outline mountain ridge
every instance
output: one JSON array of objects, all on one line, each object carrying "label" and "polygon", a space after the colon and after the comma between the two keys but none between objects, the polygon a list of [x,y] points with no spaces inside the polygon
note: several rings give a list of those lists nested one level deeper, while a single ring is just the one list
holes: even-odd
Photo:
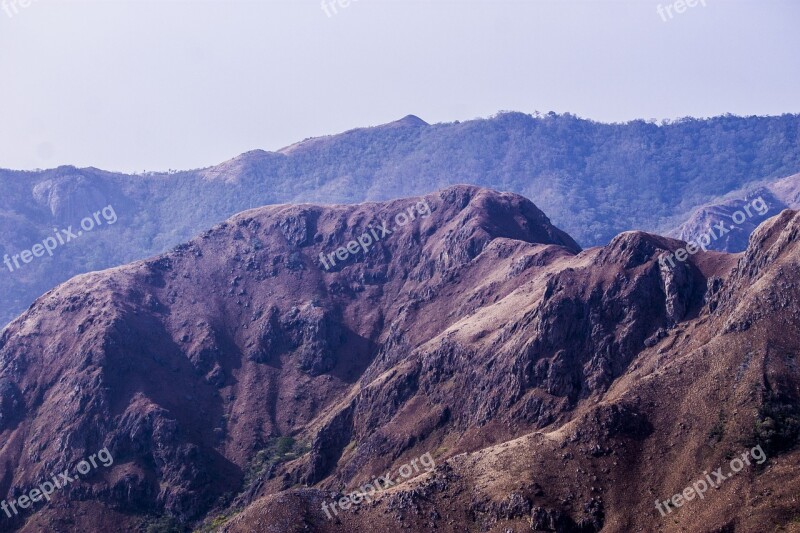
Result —
[{"label": "mountain ridge", "polygon": [[[262,205],[288,203],[350,203],[425,194],[436,189],[463,182],[517,193],[530,198],[583,246],[606,244],[619,232],[634,229],[663,233],[688,219],[691,210],[725,193],[768,178],[780,178],[800,172],[800,117],[793,115],[774,117],[717,117],[705,120],[683,120],[658,125],[642,121],[619,124],[601,124],[570,115],[503,113],[491,118],[456,123],[425,125],[424,121],[406,117],[388,125],[354,129],[346,133],[313,139],[287,154],[255,150],[206,169],[133,175],[67,166],[39,172],[0,171],[0,185],[5,193],[0,200],[0,256],[18,254],[51,235],[52,229],[78,225],[82,218],[111,204],[120,213],[120,224],[95,230],[92,235],[60,249],[56,258],[39,258],[19,272],[1,271],[0,290],[7,296],[0,308],[0,324],[5,324],[30,305],[35,298],[75,274],[105,268],[162,253],[208,227],[239,212]],[[47,196],[33,192],[43,187],[50,191]]]},{"label": "mountain ridge", "polygon": [[[12,525],[21,531],[99,528],[109,517],[131,529],[151,523],[164,513],[185,524],[215,523],[223,531],[284,530],[353,531],[376,525],[422,531],[532,527],[562,531],[615,531],[725,527],[754,532],[754,523],[788,525],[799,510],[789,497],[799,482],[783,478],[797,466],[800,417],[795,406],[800,374],[790,357],[797,345],[798,295],[798,213],[786,210],[757,229],[745,254],[698,253],[668,270],[657,259],[683,246],[682,241],[635,231],[621,233],[606,246],[582,250],[524,196],[456,185],[427,196],[356,205],[276,205],[239,214],[168,253],[108,271],[85,274],[45,294],[0,334],[0,464],[14,465],[0,477],[0,490],[11,499],[51,470],[107,445],[115,465],[54,497],[55,503]],[[770,458],[763,470],[746,470],[705,504],[702,514],[674,514],[663,522],[652,502],[681,490],[689,479],[746,445],[761,445]],[[427,452],[436,461],[436,469],[377,495],[375,501],[328,520],[320,504]],[[389,220],[424,201],[429,211],[330,272],[319,265],[319,253],[345,247],[375,221]],[[748,506],[732,510],[724,503],[742,491],[750,495]],[[657,453],[672,461],[668,475],[652,463]],[[737,376],[732,390],[719,385],[724,376]],[[766,489],[786,498],[758,499]]]}]

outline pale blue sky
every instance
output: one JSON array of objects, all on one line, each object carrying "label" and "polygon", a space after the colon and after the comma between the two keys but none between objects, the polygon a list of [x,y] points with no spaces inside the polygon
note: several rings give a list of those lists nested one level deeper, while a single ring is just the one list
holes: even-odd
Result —
[{"label": "pale blue sky", "polygon": [[664,22],[655,7],[668,1],[526,1],[358,0],[329,18],[316,0],[279,0],[252,2],[187,2],[34,0],[11,17],[0,9],[0,167],[23,169],[71,164],[126,171],[196,168],[215,164],[254,148],[274,150],[304,138],[392,121],[412,113],[432,123],[490,116],[500,110],[569,112],[601,121],[735,114],[800,113],[800,2],[708,0]]}]

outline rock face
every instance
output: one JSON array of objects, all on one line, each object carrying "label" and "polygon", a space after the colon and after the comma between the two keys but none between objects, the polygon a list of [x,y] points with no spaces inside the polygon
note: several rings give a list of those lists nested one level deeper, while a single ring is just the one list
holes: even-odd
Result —
[{"label": "rock face", "polygon": [[[790,495],[799,482],[786,478],[799,461],[794,451],[800,429],[796,326],[798,321],[798,215],[788,210],[756,230],[745,255],[699,253],[674,268],[662,268],[658,258],[683,246],[683,242],[639,232],[622,233],[607,246],[584,251],[529,201],[516,195],[459,185],[421,198],[352,206],[276,205],[240,214],[165,255],[112,270],[82,275],[44,295],[0,336],[0,490],[5,498],[16,498],[45,478],[108,446],[115,463],[56,493],[51,502],[2,525],[20,531],[201,526],[223,531],[360,531],[368,528],[420,531],[552,531],[711,530],[735,523],[736,531],[755,531],[755,524],[787,525],[798,510]],[[662,519],[652,501],[672,497],[709,467],[755,443],[763,445],[772,462],[742,472],[690,511],[679,509]],[[380,492],[371,500],[328,519],[321,506],[428,453],[436,464]],[[335,267],[326,269],[320,260],[382,225],[391,232],[339,256]],[[751,503],[731,509],[725,502],[736,495]],[[397,214],[416,212],[404,225]]]}]

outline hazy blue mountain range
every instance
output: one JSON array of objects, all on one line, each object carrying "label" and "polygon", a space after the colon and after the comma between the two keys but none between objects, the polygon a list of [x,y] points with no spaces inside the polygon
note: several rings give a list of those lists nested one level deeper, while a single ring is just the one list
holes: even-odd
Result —
[{"label": "hazy blue mountain range", "polygon": [[174,173],[125,174],[70,167],[31,172],[0,170],[0,256],[19,254],[72,226],[76,234],[82,219],[111,205],[118,220],[113,224],[104,224],[58,247],[51,256],[36,257],[13,271],[0,264],[0,324],[5,324],[31,304],[36,297],[76,274],[118,265],[164,251],[240,211],[267,204],[296,202],[349,203],[422,194],[454,184],[466,183],[520,193],[531,200],[584,247],[606,243],[618,232],[633,229],[664,232],[687,220],[695,208],[748,185],[800,173],[800,116],[760,117],[725,116],[702,120],[686,119],[660,124],[640,120],[622,124],[603,124],[570,115],[503,113],[489,119],[431,125],[413,115],[383,126],[358,129],[337,135],[306,140],[276,152],[250,151],[215,167]]},{"label": "hazy blue mountain range", "polygon": [[[800,209],[800,173],[789,177],[760,184],[754,184],[729,193],[722,198],[698,208],[687,221],[668,235],[686,241],[696,241],[703,234],[716,237],[706,249],[731,252],[740,252],[746,250],[750,235],[763,221],[776,215],[785,209]],[[767,209],[760,213],[751,208],[748,213],[746,206],[759,199]],[[725,234],[720,235],[720,222],[728,229]]]}]

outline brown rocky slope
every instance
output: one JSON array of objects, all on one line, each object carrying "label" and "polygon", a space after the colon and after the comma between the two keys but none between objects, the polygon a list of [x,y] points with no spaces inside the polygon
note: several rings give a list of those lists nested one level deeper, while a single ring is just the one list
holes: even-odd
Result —
[{"label": "brown rocky slope", "polygon": [[[0,492],[11,499],[106,445],[115,464],[55,494],[52,501],[0,526],[25,531],[169,531],[179,522],[208,530],[261,531],[765,531],[797,528],[798,398],[798,215],[788,210],[759,227],[744,254],[701,253],[667,270],[659,267],[658,255],[682,247],[682,242],[638,232],[622,233],[607,246],[583,251],[524,197],[459,185],[425,197],[351,206],[273,206],[245,212],[163,256],[108,271],[80,276],[45,295],[1,334],[0,347]],[[757,444],[770,460],[741,472],[705,497],[662,517],[653,505]],[[328,519],[320,506],[429,452],[437,468],[377,494],[376,499]],[[379,224],[389,220],[393,233],[326,271],[318,260]],[[418,217],[404,227],[394,227],[394,215],[416,208]]]}]

